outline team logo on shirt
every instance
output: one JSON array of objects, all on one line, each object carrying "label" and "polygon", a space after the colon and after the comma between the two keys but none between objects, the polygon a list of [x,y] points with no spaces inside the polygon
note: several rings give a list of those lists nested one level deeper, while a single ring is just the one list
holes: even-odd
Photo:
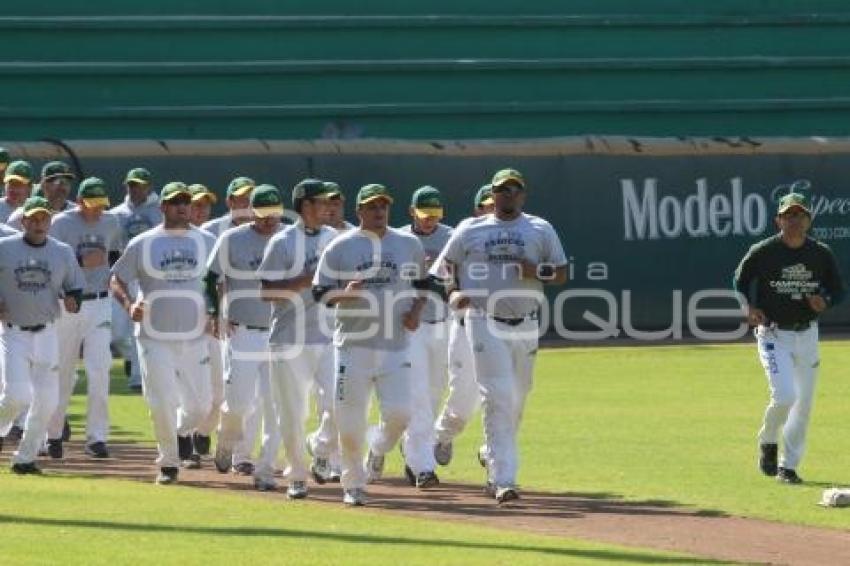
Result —
[{"label": "team logo on shirt", "polygon": [[779,280],[770,281],[771,288],[779,295],[787,295],[793,300],[801,300],[806,296],[815,294],[819,291],[820,281],[813,281],[814,273],[807,268],[804,264],[799,263],[794,265],[782,268]]},{"label": "team logo on shirt", "polygon": [[370,276],[363,279],[365,287],[378,287],[390,284],[395,279],[399,269],[397,263],[390,253],[380,257],[363,257],[359,263],[354,268],[359,272],[365,272]]},{"label": "team logo on shirt", "polygon": [[495,263],[504,263],[521,261],[524,257],[525,242],[521,233],[513,230],[501,230],[489,236],[484,245],[487,261]]},{"label": "team logo on shirt", "polygon": [[19,263],[14,272],[16,283],[19,290],[25,292],[29,292],[35,294],[47,288],[51,279],[52,274],[47,261],[40,259],[30,258]]},{"label": "team logo on shirt", "polygon": [[106,247],[105,240],[102,235],[91,233],[83,236],[76,246],[76,252],[78,256],[81,256],[88,252],[97,250],[106,252]]},{"label": "team logo on shirt", "polygon": [[159,264],[159,268],[164,274],[165,279],[171,281],[187,281],[196,276],[198,263],[194,250],[190,248],[177,248],[164,252]]},{"label": "team logo on shirt", "polygon": [[130,217],[125,227],[125,231],[130,239],[150,229],[153,225],[148,219],[138,214],[136,214]]}]

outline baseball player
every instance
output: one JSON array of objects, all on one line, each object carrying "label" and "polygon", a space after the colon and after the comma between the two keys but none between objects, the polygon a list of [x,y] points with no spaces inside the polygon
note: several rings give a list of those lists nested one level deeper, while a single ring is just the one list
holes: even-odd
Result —
[{"label": "baseball player", "polygon": [[[199,457],[209,455],[211,443],[211,434],[219,424],[220,414],[220,407],[224,400],[224,382],[221,343],[218,337],[213,334],[213,318],[205,337],[210,355],[210,371],[212,400],[210,409],[206,417],[202,420],[193,436],[193,446],[195,454]],[[212,207],[218,200],[217,195],[203,184],[193,184],[188,187],[192,195],[192,201],[190,215],[190,222],[193,226],[200,227],[210,220]]]},{"label": "baseball player", "polygon": [[447,270],[459,283],[450,301],[459,308],[469,308],[464,317],[465,329],[473,348],[474,370],[482,397],[488,478],[488,490],[500,504],[517,499],[516,477],[518,464],[517,435],[526,396],[530,390],[538,343],[538,312],[543,299],[542,284],[563,284],[567,278],[567,261],[560,240],[550,223],[522,211],[526,198],[526,183],[520,172],[513,169],[502,169],[495,174],[491,183],[495,209],[493,214],[479,217],[458,226],[432,270],[435,275]]},{"label": "baseball player", "polygon": [[[136,236],[162,223],[163,218],[158,195],[152,191],[151,173],[146,168],[132,168],[125,176],[124,185],[128,193],[123,202],[109,211],[118,218],[122,228],[123,236],[122,249]],[[113,342],[119,350],[125,354],[125,369],[129,377],[128,384],[131,391],[142,392],[142,384],[136,339],[132,330],[133,325],[125,310],[115,302],[112,307],[113,333]],[[137,290],[134,286],[131,291],[135,297]]]},{"label": "baseball player", "polygon": [[[74,181],[76,177],[69,165],[60,161],[50,161],[43,166],[41,172],[41,180],[38,186],[40,191],[33,189],[32,193],[34,197],[40,192],[48,201],[54,213],[58,213],[76,207],[75,202],[67,200]],[[18,208],[7,218],[7,224],[17,230],[21,230],[22,209]]]},{"label": "baseball player", "polygon": [[[462,432],[480,403],[480,397],[473,370],[472,349],[464,329],[464,312],[452,311],[448,342],[448,392],[443,409],[437,419],[435,426],[436,443],[434,447],[434,456],[437,463],[443,466],[450,464],[453,453],[453,440]],[[494,206],[490,183],[478,189],[473,201],[473,218],[492,213]],[[482,446],[478,453],[485,453],[486,447]]]},{"label": "baseball player", "polygon": [[26,161],[18,160],[12,162],[6,167],[4,175],[5,192],[3,197],[0,201],[0,222],[6,223],[13,212],[18,208],[22,206],[25,200],[29,197],[32,186],[33,173],[32,166]]},{"label": "baseball player", "polygon": [[[845,292],[835,257],[829,247],[807,235],[812,219],[804,195],[791,192],[780,199],[776,220],[779,233],[753,245],[740,263],[734,275],[734,286],[744,299],[748,322],[754,326],[760,360],[767,376],[770,398],[758,436],[760,452],[759,467],[763,473],[785,483],[799,484],[803,481],[797,473],[805,448],[807,431],[820,359],[818,349],[818,316],[828,308],[841,301]],[[782,454],[780,460],[778,446],[780,430],[782,434]]]},{"label": "baseball player", "polygon": [[[251,178],[241,176],[233,179],[227,187],[225,203],[228,209],[227,214],[209,221],[202,225],[203,229],[209,232],[217,238],[226,230],[253,220],[253,215],[250,204],[250,199],[256,184]],[[233,469],[236,473],[243,475],[252,475],[254,468],[251,457],[262,414],[260,410],[260,404],[265,400],[270,402],[263,404],[262,408],[269,416],[273,411],[270,401],[270,392],[267,396],[258,395],[254,398],[251,410],[246,417],[246,422],[244,428],[245,433],[237,444],[229,448],[236,463]],[[208,337],[211,355],[223,356],[221,341],[213,342],[213,337]],[[205,430],[211,421],[215,406],[210,413],[210,417],[202,424]],[[261,389],[268,389],[268,380],[259,380]],[[214,381],[218,381],[218,376],[213,376]],[[214,389],[219,387],[217,383]],[[220,410],[220,402],[217,409]]]},{"label": "baseball player", "polygon": [[105,458],[109,456],[107,444],[109,429],[108,402],[111,359],[110,345],[111,333],[111,302],[108,291],[110,265],[114,264],[120,254],[122,233],[117,218],[104,212],[109,205],[106,184],[99,178],[89,177],[80,184],[77,194],[77,206],[54,217],[50,231],[51,236],[71,246],[85,275],[86,283],[81,296],[82,304],[78,313],[63,312],[57,320],[57,330],[62,339],[59,346],[59,394],[58,405],[48,426],[48,454],[55,459],[63,456],[62,436],[67,410],[76,380],[76,366],[81,345],[87,378],[87,427],[85,453],[95,458]]},{"label": "baseball player", "polygon": [[47,236],[52,215],[47,200],[41,197],[31,197],[24,202],[23,233],[0,239],[0,295],[4,330],[0,337],[4,373],[3,390],[0,396],[0,433],[5,435],[15,419],[25,407],[29,405],[23,437],[12,460],[12,472],[19,474],[41,474],[35,462],[38,450],[43,441],[49,420],[56,407],[58,395],[58,337],[54,321],[59,313],[59,296],[64,294],[63,303],[68,312],[78,311],[85,279],[69,246]]},{"label": "baseball player", "polygon": [[[234,460],[234,446],[246,436],[246,418],[254,409],[261,381],[268,380],[269,370],[267,352],[271,307],[262,299],[257,271],[261,264],[265,248],[272,236],[280,230],[283,207],[280,192],[273,185],[258,185],[252,192],[249,203],[255,220],[224,231],[218,240],[209,260],[206,281],[207,294],[212,305],[223,304],[221,323],[224,340],[225,400],[221,408],[221,418],[217,438],[215,465],[220,472],[225,472],[243,462]],[[218,289],[220,282],[225,293],[219,302]]]},{"label": "baseball player", "polygon": [[[402,446],[406,464],[405,473],[409,482],[422,490],[440,483],[435,471],[436,465],[433,448],[435,444],[434,427],[435,417],[446,385],[448,368],[448,310],[444,302],[433,293],[429,298],[422,312],[419,328],[410,335],[409,357],[417,378],[411,380],[411,419],[402,441]],[[413,194],[409,212],[413,223],[400,228],[402,232],[410,233],[419,239],[425,251],[426,268],[436,259],[449,239],[453,229],[439,222],[444,217],[444,206],[439,190],[430,186],[424,186],[417,189]]]},{"label": "baseball player", "polygon": [[357,227],[345,219],[345,197],[338,184],[330,181],[324,181],[328,186],[328,192],[331,196],[329,197],[325,207],[324,218],[324,223],[334,229],[339,233],[347,231]]},{"label": "baseball player", "polygon": [[202,225],[203,229],[211,233],[217,238],[227,229],[253,220],[250,204],[250,198],[256,183],[248,177],[237,177],[231,181],[227,188],[225,203],[228,209],[228,213],[209,221]]},{"label": "baseball player", "polygon": [[[114,298],[129,314],[136,324],[142,369],[144,395],[149,407],[159,451],[160,472],[156,479],[157,484],[171,484],[177,482],[180,463],[191,464],[191,434],[207,413],[211,398],[208,351],[203,336],[208,317],[203,288],[203,276],[213,241],[210,235],[190,225],[189,220],[191,193],[183,182],[170,182],[161,189],[160,205],[164,220],[161,224],[133,238],[112,269],[112,290]],[[129,285],[138,281],[139,296],[130,293]]]},{"label": "baseball player", "polygon": [[[334,337],[336,374],[334,412],[338,425],[342,464],[343,502],[348,505],[364,505],[366,480],[374,481],[382,475],[385,454],[394,446],[406,428],[410,417],[410,393],[411,365],[408,353],[408,333],[417,329],[424,301],[416,297],[414,283],[424,279],[425,253],[419,239],[388,226],[390,205],[393,200],[388,190],[380,184],[369,184],[359,190],[356,202],[360,228],[340,235],[323,251],[313,281],[314,298],[336,307],[336,329]],[[369,452],[365,464],[362,458],[363,446],[366,439],[369,398],[374,387],[379,402],[380,422],[370,442]]]},{"label": "baseball player", "polygon": [[[327,317],[324,306],[315,302],[311,290],[315,267],[323,251],[336,234],[335,230],[321,224],[325,206],[334,189],[318,179],[304,179],[293,190],[293,208],[301,216],[297,222],[272,238],[267,247],[259,270],[264,297],[275,303],[269,340],[272,388],[279,411],[279,427],[289,465],[286,474],[289,480],[287,496],[293,500],[307,497],[306,479],[309,473],[305,460],[306,443],[305,426],[308,414],[308,393],[314,384],[319,398],[332,400],[334,366],[329,337],[323,330],[322,323]],[[330,458],[337,448],[337,433],[331,405],[319,401],[319,419],[326,434],[314,436],[312,473],[317,483],[325,483],[331,475]],[[260,461],[255,472],[255,483],[259,489],[273,489],[273,454],[267,454]]]}]

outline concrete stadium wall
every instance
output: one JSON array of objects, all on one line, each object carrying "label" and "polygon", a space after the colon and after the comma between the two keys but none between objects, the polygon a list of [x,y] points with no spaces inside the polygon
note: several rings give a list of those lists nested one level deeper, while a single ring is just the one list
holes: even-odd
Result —
[{"label": "concrete stadium wall", "polygon": [[[493,142],[479,141],[318,140],[314,141],[145,141],[125,142],[69,141],[62,144],[0,142],[14,154],[37,163],[59,157],[75,163],[81,175],[99,175],[111,184],[114,200],[122,198],[120,183],[127,168],[143,165],[152,169],[158,187],[171,180],[205,183],[222,194],[230,178],[243,174],[287,189],[304,176],[315,176],[338,181],[349,196],[348,218],[354,220],[351,202],[358,187],[369,182],[386,183],[398,197],[391,216],[394,225],[405,224],[410,194],[422,184],[438,186],[448,198],[447,221],[453,225],[471,212],[473,193],[498,169],[510,165],[526,173],[530,188],[527,210],[550,220],[562,238],[570,260],[573,295],[558,312],[569,329],[595,329],[587,312],[628,333],[629,326],[645,330],[668,328],[680,306],[687,335],[687,304],[700,290],[730,290],[732,272],[750,244],[772,233],[777,197],[793,188],[811,195],[815,214],[814,235],[833,247],[845,276],[850,276],[850,192],[846,172],[850,166],[850,138],[742,139],[584,137]],[[826,314],[824,324],[850,326],[850,301]],[[733,327],[734,316],[702,321],[705,327]],[[701,302],[702,307],[731,308],[731,300]]]}]

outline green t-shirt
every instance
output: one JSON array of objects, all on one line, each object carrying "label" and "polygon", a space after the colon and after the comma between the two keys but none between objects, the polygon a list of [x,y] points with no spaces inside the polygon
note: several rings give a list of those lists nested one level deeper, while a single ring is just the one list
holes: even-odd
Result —
[{"label": "green t-shirt", "polygon": [[778,234],[754,244],[740,263],[734,275],[735,288],[746,296],[752,306],[762,309],[769,321],[782,325],[801,323],[816,319],[818,315],[809,307],[806,297],[814,295],[822,295],[832,303],[839,302],[845,292],[835,257],[827,245],[808,236],[801,248],[790,248],[781,239]]}]

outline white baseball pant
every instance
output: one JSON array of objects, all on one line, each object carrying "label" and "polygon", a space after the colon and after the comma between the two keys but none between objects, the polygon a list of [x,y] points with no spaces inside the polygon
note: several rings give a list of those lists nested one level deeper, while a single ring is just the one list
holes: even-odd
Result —
[{"label": "white baseball pant", "polygon": [[[261,416],[262,432],[260,450],[258,458],[259,462],[268,462],[274,473],[282,439],[279,409],[278,405],[275,401],[271,379],[270,370],[262,374],[258,386],[258,397],[260,405],[259,409],[255,410],[254,415]],[[258,419],[253,419],[253,431],[246,431],[245,437],[238,447],[244,444],[252,451],[256,435]],[[270,478],[270,476],[258,476]],[[250,458],[250,450],[248,453]]]},{"label": "white baseball pant", "polygon": [[478,312],[469,311],[465,319],[465,328],[472,347],[476,379],[481,392],[485,442],[488,448],[486,457],[489,479],[496,485],[515,485],[519,461],[517,437],[526,398],[531,388],[538,343],[538,321],[530,318],[515,326],[496,321]]},{"label": "white baseball pant", "polygon": [[83,359],[87,377],[86,443],[106,442],[109,434],[109,416],[108,409],[111,357],[110,347],[111,333],[111,305],[114,301],[108,297],[83,301],[78,313],[69,313],[63,309],[56,323],[57,331],[61,339],[59,346],[59,401],[48,427],[48,438],[56,439],[61,437],[64,421],[77,378],[76,367],[81,344],[83,348]]},{"label": "white baseball pant", "polygon": [[817,324],[813,323],[809,329],[802,331],[781,330],[764,326],[755,328],[759,357],[767,377],[770,393],[770,399],[765,412],[762,427],[758,434],[759,444],[777,443],[782,430],[782,453],[778,464],[786,468],[796,470],[803,456],[806,445],[806,437],[813,400],[819,365],[818,337],[819,333]]},{"label": "white baseball pant", "polygon": [[204,436],[210,436],[217,427],[220,419],[221,406],[224,400],[224,387],[223,354],[220,339],[208,334],[205,338],[210,358],[211,404],[210,408],[206,416],[198,426],[197,433]]},{"label": "white baseball pant", "polygon": [[437,419],[435,427],[436,441],[442,443],[448,443],[461,434],[465,427],[480,404],[480,393],[475,377],[472,349],[464,328],[462,315],[458,315],[451,318],[448,342],[448,394],[442,411]]},{"label": "white baseball pant", "polygon": [[[332,349],[329,344],[282,347],[273,347],[270,353],[271,383],[272,393],[278,412],[279,435],[282,441],[288,463],[288,467],[285,473],[290,481],[305,481],[309,474],[309,467],[306,460],[306,439],[305,426],[309,411],[308,397],[313,385],[320,379],[320,375],[333,374],[334,366]],[[256,475],[262,478],[271,478],[275,455],[264,450],[259,462]]]},{"label": "white baseball pant", "polygon": [[207,348],[203,337],[187,340],[158,340],[140,337],[138,341],[140,348],[144,395],[149,407],[159,451],[157,462],[160,467],[178,467],[180,463],[176,436],[190,436],[207,413],[211,397]]},{"label": "white baseball pant", "polygon": [[36,332],[26,331],[4,323],[5,328],[0,337],[0,353],[4,370],[3,389],[0,395],[0,435],[6,435],[17,417],[29,406],[24,428],[24,434],[12,459],[13,463],[33,463],[44,440],[49,421],[57,406],[59,393],[58,378],[58,338],[55,323],[48,323],[43,330]]},{"label": "white baseball pant", "polygon": [[375,455],[383,455],[392,449],[408,425],[410,414],[410,380],[411,366],[406,348],[398,351],[375,350],[367,348],[342,346],[335,348],[335,386],[334,411],[339,431],[342,471],[341,482],[344,489],[364,488],[367,480],[363,451],[368,427],[368,416],[371,393],[374,387],[379,404],[380,421],[369,448]]},{"label": "white baseball pant", "polygon": [[411,411],[410,421],[402,439],[402,444],[406,463],[415,474],[434,471],[437,465],[434,455],[435,433],[435,416],[438,410],[447,381],[448,363],[448,337],[449,325],[448,321],[431,323],[422,321],[417,330],[410,335],[409,354],[412,369],[410,381]]},{"label": "white baseball pant", "polygon": [[233,447],[233,464],[249,461],[262,409],[260,402],[263,385],[269,370],[267,352],[268,330],[258,329],[249,329],[244,326],[236,325],[228,332],[224,346],[225,400],[221,407],[221,415],[218,436],[218,441]]}]

